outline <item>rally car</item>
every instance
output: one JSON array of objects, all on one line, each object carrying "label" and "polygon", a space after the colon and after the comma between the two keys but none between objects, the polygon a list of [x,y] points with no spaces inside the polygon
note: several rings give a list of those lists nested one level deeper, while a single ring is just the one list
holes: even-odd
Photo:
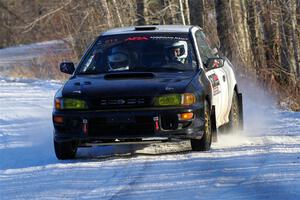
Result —
[{"label": "rally car", "polygon": [[159,141],[167,141],[190,140],[192,151],[206,151],[210,149],[212,141],[216,140],[218,128],[226,126],[228,130],[242,130],[243,124],[242,95],[239,91],[232,65],[227,58],[219,56],[217,50],[210,47],[208,40],[200,27],[171,25],[173,26],[147,26],[129,27],[113,29],[103,33],[91,44],[76,68],[72,62],[64,62],[60,64],[60,71],[71,75],[68,81],[57,91],[54,101],[53,119],[54,129],[54,149],[58,159],[71,159],[76,156],[77,148],[86,146]]}]

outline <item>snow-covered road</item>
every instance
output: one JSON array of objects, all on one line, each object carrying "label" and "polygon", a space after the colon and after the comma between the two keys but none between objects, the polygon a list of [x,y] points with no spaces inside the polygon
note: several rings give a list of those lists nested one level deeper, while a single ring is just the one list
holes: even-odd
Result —
[{"label": "snow-covered road", "polygon": [[139,145],[97,147],[90,149],[79,149],[77,159],[72,161],[59,161],[55,157],[52,145],[52,129],[51,116],[53,96],[56,90],[60,87],[59,83],[51,81],[17,80],[0,78],[0,199],[146,199],[247,199],[300,199],[300,113],[285,111],[278,111],[267,103],[251,97],[245,99],[245,121],[246,129],[244,135],[224,135],[219,137],[219,142],[214,144],[211,151],[203,153],[191,152],[189,143],[183,142],[176,144],[171,143],[155,144],[149,146]]}]

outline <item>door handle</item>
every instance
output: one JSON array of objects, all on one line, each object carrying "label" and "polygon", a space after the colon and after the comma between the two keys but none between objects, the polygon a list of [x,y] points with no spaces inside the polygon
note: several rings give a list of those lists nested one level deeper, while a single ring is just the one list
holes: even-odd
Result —
[{"label": "door handle", "polygon": [[226,82],[226,78],[224,74],[222,77],[224,82]]}]

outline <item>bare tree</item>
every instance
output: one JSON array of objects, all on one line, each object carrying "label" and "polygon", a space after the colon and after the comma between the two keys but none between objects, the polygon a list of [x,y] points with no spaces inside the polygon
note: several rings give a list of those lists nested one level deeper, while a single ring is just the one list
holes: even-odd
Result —
[{"label": "bare tree", "polygon": [[144,0],[137,0],[137,6],[136,10],[137,18],[137,25],[145,25],[146,22],[145,17],[145,4]]},{"label": "bare tree", "polygon": [[100,0],[101,10],[103,11],[105,18],[106,16],[106,21],[109,28],[113,27],[112,17],[111,16],[111,12],[108,6],[107,1],[108,0]]},{"label": "bare tree", "polygon": [[263,68],[266,68],[267,64],[266,63],[265,51],[263,47],[263,40],[261,30],[262,25],[261,22],[261,7],[259,3],[255,0],[251,0],[247,2],[247,20],[249,28],[250,39],[251,43],[251,48],[253,53],[257,59],[254,60],[256,71],[259,77]]},{"label": "bare tree", "polygon": [[117,17],[119,22],[120,26],[124,26],[123,21],[121,17],[118,4],[117,4],[116,0],[112,0],[113,6],[115,8]]},{"label": "bare tree", "polygon": [[190,18],[191,24],[201,26],[199,27],[204,27],[204,19],[205,15],[204,2],[206,0],[189,0],[190,14]]},{"label": "bare tree", "polygon": [[186,21],[186,24],[189,25],[191,24],[190,15],[189,0],[184,0],[184,13]]},{"label": "bare tree", "polygon": [[182,24],[185,25],[186,25],[186,22],[183,8],[183,4],[182,0],[179,0],[180,15],[181,16]]}]

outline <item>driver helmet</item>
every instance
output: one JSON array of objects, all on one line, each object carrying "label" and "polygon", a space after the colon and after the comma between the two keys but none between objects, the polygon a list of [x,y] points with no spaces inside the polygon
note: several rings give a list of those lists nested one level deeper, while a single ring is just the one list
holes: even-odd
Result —
[{"label": "driver helmet", "polygon": [[108,57],[108,61],[109,71],[116,71],[129,70],[129,53],[127,49],[121,46],[114,46],[110,51]]},{"label": "driver helmet", "polygon": [[187,43],[186,41],[176,41],[178,42],[174,42],[171,46],[169,46],[168,50],[171,60],[179,61],[180,62],[184,64],[188,54],[188,50]]}]

